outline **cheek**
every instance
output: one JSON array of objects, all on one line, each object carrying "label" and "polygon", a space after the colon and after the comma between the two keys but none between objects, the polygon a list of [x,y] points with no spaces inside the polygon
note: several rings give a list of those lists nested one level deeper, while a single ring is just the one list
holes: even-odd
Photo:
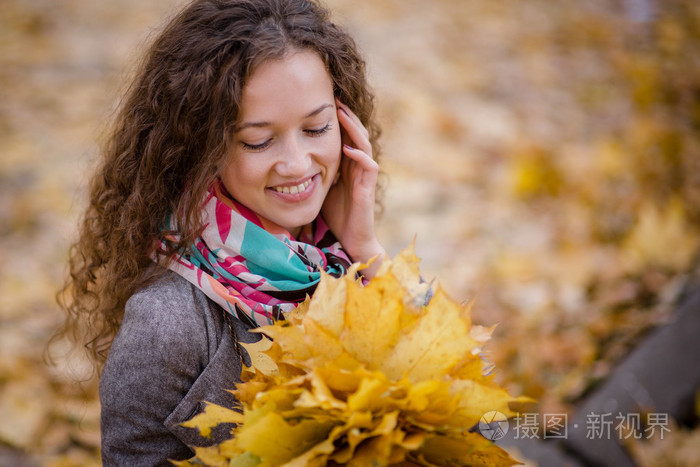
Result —
[{"label": "cheek", "polygon": [[228,190],[235,195],[245,187],[251,185],[262,183],[261,179],[265,173],[254,160],[251,158],[235,154],[229,158],[221,171],[221,178]]},{"label": "cheek", "polygon": [[239,160],[237,160],[235,156],[230,156],[225,162],[220,172],[222,178],[224,182],[231,181],[235,179],[237,174],[241,171]]},{"label": "cheek", "polygon": [[332,136],[329,140],[326,151],[327,157],[328,162],[326,163],[331,167],[339,167],[342,154],[342,145],[341,136],[340,132],[336,130]]}]

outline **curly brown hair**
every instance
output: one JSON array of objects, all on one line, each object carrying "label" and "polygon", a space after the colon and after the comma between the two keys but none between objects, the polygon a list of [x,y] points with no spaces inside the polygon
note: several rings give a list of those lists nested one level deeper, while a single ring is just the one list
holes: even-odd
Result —
[{"label": "curly brown hair", "polygon": [[[366,81],[365,64],[349,34],[330,21],[328,11],[314,0],[195,0],[174,17],[151,45],[122,101],[120,109],[102,152],[101,164],[91,181],[88,204],[79,232],[79,237],[70,250],[70,275],[59,295],[59,303],[68,315],[59,336],[68,335],[78,342],[84,342],[98,369],[102,366],[123,316],[126,301],[135,291],[165,271],[153,261],[159,240],[167,246],[166,252],[156,252],[168,257],[191,244],[201,229],[200,204],[230,150],[243,87],[254,69],[264,61],[279,58],[292,49],[314,50],[323,60],[331,77],[336,97],[351,108],[365,125],[375,147],[379,130],[374,114],[374,98]],[[167,218],[175,216],[177,231],[163,231]],[[167,240],[166,235],[177,234],[178,242]],[[375,159],[380,148],[374,147]]]}]

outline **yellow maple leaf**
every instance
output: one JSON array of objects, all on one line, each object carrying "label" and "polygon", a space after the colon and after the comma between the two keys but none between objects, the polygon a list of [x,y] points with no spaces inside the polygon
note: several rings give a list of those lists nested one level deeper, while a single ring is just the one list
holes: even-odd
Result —
[{"label": "yellow maple leaf", "polygon": [[419,318],[397,343],[381,365],[382,369],[391,377],[396,378],[406,376],[412,381],[435,378],[447,373],[479,344],[470,337],[469,330],[470,322],[462,317],[463,307],[448,298],[442,290],[438,289],[427,307]]},{"label": "yellow maple leaf", "polygon": [[500,449],[493,449],[496,445],[475,433],[464,432],[458,436],[431,436],[425,441],[417,452],[417,458],[426,460],[430,465],[469,466],[507,467],[517,464],[506,452]]},{"label": "yellow maple leaf", "polygon": [[272,357],[271,357],[265,353],[270,350],[273,344],[271,340],[263,338],[254,343],[239,343],[247,352],[256,369],[262,373],[269,376],[276,375],[279,373],[279,368]]},{"label": "yellow maple leaf", "polygon": [[[403,295],[392,293],[399,285],[398,281],[392,274],[387,274],[378,278],[365,287],[355,284],[348,284],[347,293],[346,309],[353,309],[353,313],[345,313],[344,327],[340,337],[340,342],[345,350],[354,357],[366,363],[369,369],[373,370],[381,367],[397,342],[401,325],[402,303]],[[375,322],[382,325],[370,325]]]},{"label": "yellow maple leaf", "polygon": [[310,419],[301,420],[297,423],[292,423],[284,419],[280,414],[270,411],[236,435],[236,444],[245,452],[252,453],[264,460],[260,465],[278,466],[293,459],[325,439],[334,425],[329,422],[323,423]]},{"label": "yellow maple leaf", "polygon": [[242,414],[237,411],[211,403],[207,402],[204,411],[187,421],[182,423],[182,427],[197,428],[203,437],[210,437],[212,429],[222,423],[242,423],[244,419]]}]

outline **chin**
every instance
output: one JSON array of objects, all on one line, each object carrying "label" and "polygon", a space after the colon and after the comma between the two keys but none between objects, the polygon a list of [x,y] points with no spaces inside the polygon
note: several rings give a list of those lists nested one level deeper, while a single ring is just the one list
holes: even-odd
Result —
[{"label": "chin", "polygon": [[316,213],[295,215],[292,219],[280,219],[279,225],[283,227],[287,230],[291,232],[308,224],[312,222],[319,214],[320,210],[314,212]]}]

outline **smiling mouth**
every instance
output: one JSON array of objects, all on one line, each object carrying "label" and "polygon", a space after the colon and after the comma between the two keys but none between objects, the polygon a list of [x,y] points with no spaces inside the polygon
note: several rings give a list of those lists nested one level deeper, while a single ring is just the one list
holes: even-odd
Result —
[{"label": "smiling mouth", "polygon": [[310,186],[312,182],[312,178],[310,178],[305,181],[297,185],[287,186],[276,186],[270,188],[279,193],[294,194],[303,193]]}]

